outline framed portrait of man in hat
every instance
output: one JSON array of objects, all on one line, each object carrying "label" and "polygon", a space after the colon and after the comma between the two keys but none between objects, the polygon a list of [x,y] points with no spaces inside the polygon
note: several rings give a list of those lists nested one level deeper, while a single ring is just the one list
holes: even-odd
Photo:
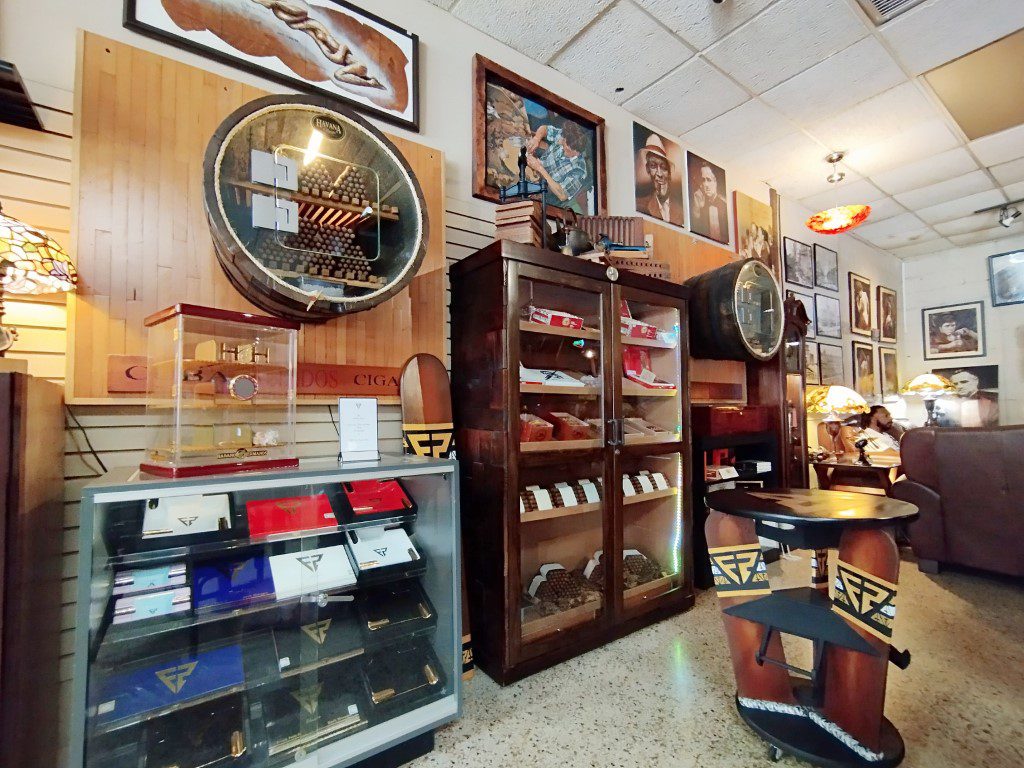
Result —
[{"label": "framed portrait of man in hat", "polygon": [[636,208],[638,212],[681,227],[685,225],[683,190],[681,172],[683,161],[683,151],[677,143],[635,122],[633,126]]}]

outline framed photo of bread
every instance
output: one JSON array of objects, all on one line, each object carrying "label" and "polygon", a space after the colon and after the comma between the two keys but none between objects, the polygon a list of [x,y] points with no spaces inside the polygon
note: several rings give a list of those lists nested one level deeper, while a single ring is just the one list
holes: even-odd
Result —
[{"label": "framed photo of bread", "polygon": [[341,0],[124,0],[124,27],[142,34],[293,88],[327,95],[375,117],[415,131],[419,131],[418,36],[386,20]]},{"label": "framed photo of bread", "polygon": [[846,385],[844,365],[844,356],[842,347],[838,345],[819,343],[818,348],[820,379],[820,384],[824,386],[837,385]]},{"label": "framed photo of bread", "polygon": [[728,244],[730,240],[730,231],[725,170],[692,152],[687,151],[687,177],[689,225],[692,232],[719,243]]},{"label": "framed photo of bread", "polygon": [[473,196],[498,203],[500,189],[519,181],[519,158],[525,148],[527,180],[531,182],[547,181],[549,214],[560,209],[571,210],[580,215],[605,215],[607,195],[604,138],[605,120],[598,116],[478,54],[474,58],[473,128]]},{"label": "framed photo of bread", "polygon": [[881,386],[881,394],[883,398],[899,394],[899,381],[898,372],[897,353],[896,348],[878,347],[878,368]]},{"label": "framed photo of bread", "polygon": [[984,320],[984,304],[980,301],[951,305],[947,305],[922,309],[922,329],[924,344],[924,360],[977,357],[986,356],[986,342]]},{"label": "framed photo of bread", "polygon": [[814,278],[815,286],[834,291],[839,291],[838,252],[814,243]]},{"label": "framed photo of bread", "polygon": [[852,341],[852,357],[853,361],[854,389],[866,398],[876,393],[875,374],[874,349],[872,344],[858,341]]},{"label": "framed photo of bread", "polygon": [[850,271],[849,280],[850,327],[853,334],[871,336],[872,328],[871,293],[871,282],[867,279]]},{"label": "framed photo of bread", "polygon": [[785,281],[794,284],[810,288],[814,288],[814,264],[811,246],[786,236],[783,241],[783,256],[785,271]]},{"label": "framed photo of bread", "polygon": [[890,343],[897,343],[898,308],[896,291],[879,285],[876,289],[876,301],[877,325],[880,341]]}]

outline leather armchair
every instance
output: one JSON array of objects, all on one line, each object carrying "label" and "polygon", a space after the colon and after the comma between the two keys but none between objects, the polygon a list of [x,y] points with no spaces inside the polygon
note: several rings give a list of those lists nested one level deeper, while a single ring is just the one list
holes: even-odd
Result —
[{"label": "leather armchair", "polygon": [[955,564],[1016,576],[1024,576],[1024,471],[1024,426],[964,429],[936,428],[914,429],[907,433],[901,444],[902,464],[905,476],[893,486],[893,497],[915,504],[920,510],[920,517],[909,525],[910,541],[922,571],[935,573],[942,563]]}]

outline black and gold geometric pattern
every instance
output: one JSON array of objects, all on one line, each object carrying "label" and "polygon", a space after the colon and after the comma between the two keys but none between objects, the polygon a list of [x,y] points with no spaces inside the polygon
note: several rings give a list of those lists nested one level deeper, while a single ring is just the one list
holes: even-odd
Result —
[{"label": "black and gold geometric pattern", "polygon": [[897,585],[873,575],[839,559],[837,563],[837,573],[834,585],[833,611],[888,644],[891,640],[896,611],[895,601],[897,592]]},{"label": "black and gold geometric pattern", "polygon": [[712,572],[716,589],[720,596],[755,596],[772,594],[760,545],[756,543],[709,548]]},{"label": "black and gold geometric pattern", "polygon": [[435,458],[449,458],[453,447],[453,423],[417,424],[403,423],[403,434],[404,444],[408,452],[416,455]]}]

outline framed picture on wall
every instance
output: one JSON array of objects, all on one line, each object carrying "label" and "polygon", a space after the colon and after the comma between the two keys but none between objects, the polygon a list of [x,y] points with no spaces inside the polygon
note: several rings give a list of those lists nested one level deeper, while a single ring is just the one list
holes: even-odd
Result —
[{"label": "framed picture on wall", "polygon": [[814,243],[814,280],[815,286],[834,291],[839,291],[838,253]]},{"label": "framed picture on wall", "polygon": [[816,329],[817,335],[823,337],[842,338],[841,325],[841,312],[839,298],[820,294],[814,294]]},{"label": "framed picture on wall", "polygon": [[922,309],[922,327],[924,346],[924,360],[981,357],[986,355],[986,346],[983,302],[977,301],[959,304],[934,307]]},{"label": "framed picture on wall", "polygon": [[820,379],[820,384],[824,386],[837,385],[846,385],[844,366],[844,354],[841,346],[832,344],[818,343],[818,348]]},{"label": "framed picture on wall", "polygon": [[730,231],[728,211],[726,176],[724,169],[689,151],[687,151],[687,170],[689,221],[691,231],[697,234],[723,244],[729,244]]},{"label": "framed picture on wall", "polygon": [[988,260],[991,294],[993,306],[999,306],[1024,303],[1024,249],[990,256]]},{"label": "framed picture on wall", "polygon": [[811,246],[791,238],[785,237],[784,242],[785,281],[810,288],[814,288],[814,266]]},{"label": "framed picture on wall", "polygon": [[883,398],[899,394],[899,383],[897,357],[897,353],[894,348],[878,347],[879,368],[878,366],[881,388],[881,394]]},{"label": "framed picture on wall", "polygon": [[571,210],[580,215],[604,215],[607,200],[604,137],[604,119],[587,111],[478,54],[474,58],[473,129],[473,196],[498,203],[500,189],[519,180],[518,164],[521,151],[526,148],[527,180],[534,182],[546,181],[549,187],[548,208]]},{"label": "framed picture on wall", "polygon": [[680,145],[668,138],[638,123],[633,123],[634,173],[634,187],[636,210],[640,213],[680,227],[685,225],[683,178],[684,153]]},{"label": "framed picture on wall", "polygon": [[308,0],[279,10],[271,3],[216,0],[124,0],[124,27],[161,41],[299,90],[321,93],[381,119],[415,131],[419,131],[418,37],[394,24],[341,0]]},{"label": "framed picture on wall", "polygon": [[821,384],[821,376],[819,358],[819,348],[817,343],[807,343],[805,346],[805,385],[809,386]]},{"label": "framed picture on wall", "polygon": [[734,194],[733,206],[735,221],[735,242],[739,258],[754,258],[762,262],[772,272],[776,279],[782,281],[779,253],[779,242],[774,226],[771,206],[753,198],[737,190]]},{"label": "framed picture on wall", "polygon": [[940,397],[936,403],[935,416],[940,426],[973,427],[990,427],[999,425],[999,381],[998,366],[994,365],[931,369],[933,373],[943,376],[953,383],[956,392]]},{"label": "framed picture on wall", "polygon": [[801,301],[809,317],[810,321],[807,328],[806,338],[811,339],[816,337],[816,324],[814,298],[812,295],[791,290],[787,290],[787,294],[792,294],[795,298]]},{"label": "framed picture on wall", "polygon": [[854,384],[854,389],[866,398],[875,393],[875,379],[874,348],[872,344],[858,341],[852,341],[852,353]]},{"label": "framed picture on wall", "polygon": [[880,335],[880,341],[884,342],[895,343],[897,339],[898,311],[897,293],[893,290],[879,285],[876,290],[876,302],[877,324]]},{"label": "framed picture on wall", "polygon": [[871,283],[868,279],[851,272],[849,276],[849,293],[850,321],[851,333],[870,336],[872,328],[871,293]]}]

